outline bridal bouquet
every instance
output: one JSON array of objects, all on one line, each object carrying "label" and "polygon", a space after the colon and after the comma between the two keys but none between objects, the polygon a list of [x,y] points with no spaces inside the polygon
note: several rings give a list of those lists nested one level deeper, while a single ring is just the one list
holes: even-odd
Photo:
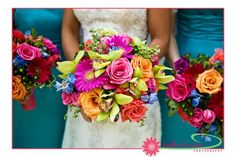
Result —
[{"label": "bridal bouquet", "polygon": [[223,123],[224,97],[223,78],[224,70],[223,66],[224,62],[224,53],[222,49],[216,49],[214,55],[210,58],[204,55],[205,54],[201,54],[196,58],[192,58],[188,55],[182,57],[175,62],[176,74],[174,80],[168,84],[168,89],[166,90],[166,94],[169,98],[169,102],[168,105],[170,110],[169,114],[170,116],[177,112],[178,112],[182,119],[190,124],[194,127],[199,128],[199,133],[208,134],[223,138]]},{"label": "bridal bouquet", "polygon": [[62,73],[59,77],[63,78],[61,83],[57,82],[55,86],[57,91],[62,90],[62,100],[64,105],[70,105],[70,111],[74,113],[74,117],[77,117],[80,112],[88,121],[102,121],[108,119],[113,122],[116,122],[121,117],[122,121],[143,122],[146,112],[148,109],[146,104],[153,104],[157,99],[157,91],[166,88],[165,84],[174,79],[174,76],[165,76],[164,70],[171,70],[171,69],[162,65],[158,65],[159,60],[158,55],[159,51],[159,47],[157,46],[150,48],[138,38],[129,36],[126,34],[118,34],[108,29],[103,30],[91,31],[90,30],[92,38],[87,40],[80,46],[80,50],[76,55],[73,61],[58,62],[57,69]]},{"label": "bridal bouquet", "polygon": [[13,58],[13,66],[12,93],[13,99],[18,100],[21,104],[24,110],[30,110],[36,107],[34,92],[34,88],[39,87],[47,86],[51,86],[54,79],[51,73],[51,69],[55,66],[55,63],[60,59],[59,52],[57,46],[53,44],[50,40],[42,36],[37,36],[37,35],[34,29],[31,30],[33,31],[29,31],[24,34],[18,30],[13,30],[12,54]]}]

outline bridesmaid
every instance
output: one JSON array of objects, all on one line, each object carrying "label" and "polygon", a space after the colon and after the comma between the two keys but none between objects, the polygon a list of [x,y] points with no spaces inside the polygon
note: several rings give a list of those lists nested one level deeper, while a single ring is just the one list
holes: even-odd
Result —
[{"label": "bridesmaid", "polygon": [[[13,108],[13,148],[60,148],[62,140],[64,129],[64,124],[65,122],[63,118],[66,112],[67,108],[61,103],[60,93],[58,93],[52,88],[50,89],[46,88],[40,89],[35,89],[35,93],[37,104],[36,109],[27,112],[22,109],[20,104],[14,101]],[[48,38],[54,42],[58,46],[59,50],[62,50],[61,45],[61,26],[63,11],[62,9],[15,9],[13,18],[14,22],[14,28],[24,32],[31,29],[32,27],[36,29],[38,35],[42,35]],[[54,76],[57,76],[57,72],[56,69],[53,69]],[[60,55],[63,55],[62,51]],[[64,56],[61,57],[64,58]]]},{"label": "bridesmaid", "polygon": [[[190,53],[192,57],[196,57],[200,53],[204,53],[209,56],[213,54],[215,48],[223,48],[223,9],[179,9],[176,14],[176,40],[177,45],[178,49],[175,49],[175,39],[172,38],[170,49],[167,57],[171,66],[178,58],[178,51],[180,55],[185,55],[186,53]],[[168,117],[168,109],[165,101],[166,97],[165,92],[161,92],[159,95],[161,107],[163,128],[162,126],[162,147],[198,147],[199,143],[194,142],[190,136],[198,130],[186,122],[183,121],[177,113],[172,117]],[[208,145],[207,143],[203,146]]]}]

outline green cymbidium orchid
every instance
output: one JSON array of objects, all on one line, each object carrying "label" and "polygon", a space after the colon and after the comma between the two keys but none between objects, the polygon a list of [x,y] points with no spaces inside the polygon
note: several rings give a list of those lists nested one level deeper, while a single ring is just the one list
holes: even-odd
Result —
[{"label": "green cymbidium orchid", "polygon": [[168,88],[163,84],[166,84],[174,80],[174,76],[172,75],[167,75],[162,71],[166,70],[170,70],[171,71],[172,69],[163,65],[157,65],[153,67],[154,77],[158,83],[159,85],[158,89],[160,90],[164,90]]},{"label": "green cymbidium orchid", "polygon": [[74,60],[70,61],[57,62],[57,66],[56,69],[60,71],[62,74],[57,76],[59,76],[59,77],[64,79],[65,77],[66,79],[67,75],[71,73],[71,74],[74,73],[75,69],[76,71],[76,66],[84,55],[84,51],[79,51],[76,56]]},{"label": "green cymbidium orchid", "polygon": [[120,110],[119,105],[123,105],[131,103],[133,100],[134,99],[130,96],[123,94],[117,94],[114,92],[112,92],[108,94],[102,94],[101,98],[103,99],[102,102],[104,104],[100,104],[101,109],[102,107],[102,113],[101,111],[96,120],[97,121],[101,121],[105,120],[110,117],[110,120],[113,121],[115,120],[115,118],[119,112]]},{"label": "green cymbidium orchid", "polygon": [[123,50],[119,49],[121,50],[117,50],[111,51],[107,54],[100,54],[96,52],[92,51],[87,51],[87,52],[89,56],[93,61],[93,66],[95,70],[95,77],[98,77],[105,72],[106,67],[110,64],[111,64],[112,61],[121,57],[123,53]]}]

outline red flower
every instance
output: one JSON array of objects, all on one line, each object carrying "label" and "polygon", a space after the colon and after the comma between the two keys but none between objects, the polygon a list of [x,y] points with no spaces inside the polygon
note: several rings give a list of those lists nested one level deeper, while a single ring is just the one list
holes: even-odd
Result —
[{"label": "red flower", "polygon": [[13,40],[15,40],[15,41],[20,43],[24,42],[25,38],[24,34],[20,31],[18,30],[13,30]]},{"label": "red flower", "polygon": [[59,59],[59,55],[55,54],[53,55],[48,57],[47,61],[48,59],[48,63],[49,61],[52,65],[56,65],[55,64]]},{"label": "red flower", "polygon": [[37,82],[40,83],[44,83],[50,79],[51,72],[50,69],[52,66],[51,67],[51,62],[47,60],[45,60],[41,58],[37,59],[34,59],[34,60],[30,62],[28,69],[28,75],[33,76],[38,76],[38,78]]},{"label": "red flower", "polygon": [[208,103],[208,108],[212,110],[215,114],[217,118],[222,119],[223,119],[224,115],[224,90],[222,87],[221,91],[220,91],[217,93],[213,95],[212,96]]},{"label": "red flower", "polygon": [[127,120],[131,120],[133,122],[139,122],[140,120],[144,118],[145,114],[148,109],[147,108],[144,104],[140,99],[137,99],[133,101],[130,104],[124,105],[121,107],[121,117],[123,122]]},{"label": "red flower", "polygon": [[17,48],[17,44],[13,42],[12,43],[12,55],[14,56],[16,53]]},{"label": "red flower", "polygon": [[186,84],[190,85],[190,88],[193,89],[195,88],[196,82],[196,77],[204,71],[203,66],[204,65],[197,63],[199,64],[195,64],[187,69],[186,69],[182,75],[183,79],[184,77],[185,79]]}]

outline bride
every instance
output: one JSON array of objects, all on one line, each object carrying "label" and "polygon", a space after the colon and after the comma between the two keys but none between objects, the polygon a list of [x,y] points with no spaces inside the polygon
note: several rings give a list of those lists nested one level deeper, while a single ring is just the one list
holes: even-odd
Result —
[{"label": "bride", "polygon": [[[169,42],[171,27],[171,12],[167,9],[65,9],[64,14],[62,28],[62,43],[65,55],[68,60],[73,60],[75,53],[79,50],[80,28],[83,30],[83,39],[85,40],[90,39],[89,30],[100,28],[108,28],[113,29],[120,33],[125,33],[132,36],[137,36],[144,41],[147,37],[149,31],[151,39],[150,46],[159,44],[161,50],[159,56],[161,58],[166,54]],[[90,123],[84,120],[84,119],[80,114],[76,119],[68,113],[62,146],[64,148],[140,148],[142,145],[144,140],[151,137],[155,137],[159,141],[161,141],[161,119],[159,102],[152,105],[148,105],[148,111],[144,126],[140,127],[140,124],[127,122],[124,123],[120,121],[114,123],[110,121],[98,122],[94,122]]]}]

